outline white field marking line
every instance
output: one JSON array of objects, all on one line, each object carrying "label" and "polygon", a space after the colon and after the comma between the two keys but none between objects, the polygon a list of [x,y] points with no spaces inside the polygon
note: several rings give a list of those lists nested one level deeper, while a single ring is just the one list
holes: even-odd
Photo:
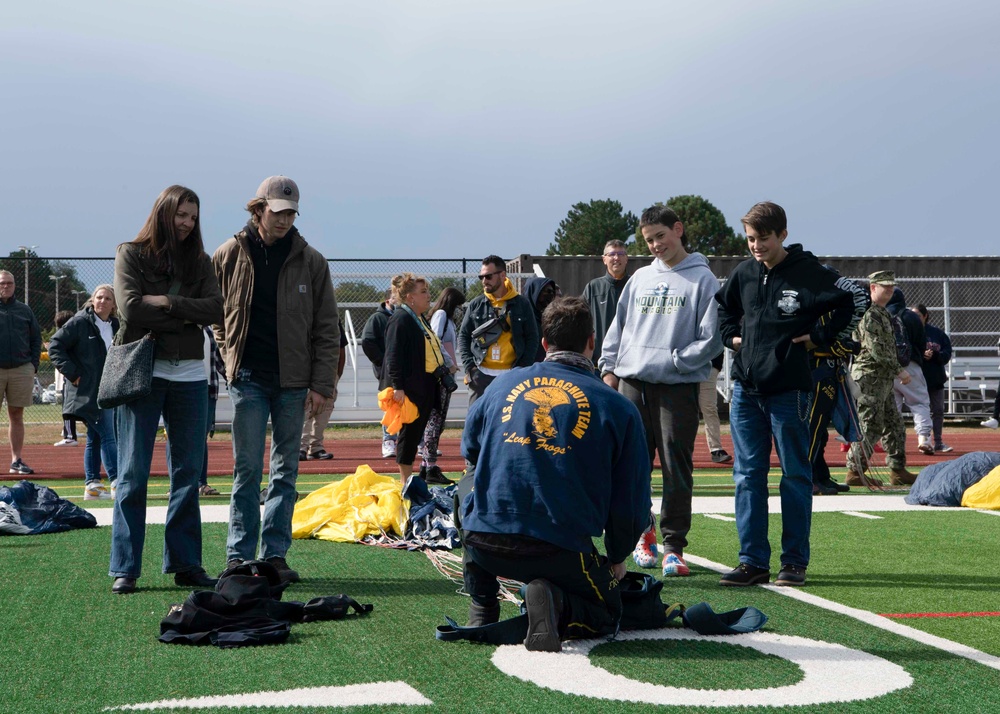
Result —
[{"label": "white field marking line", "polygon": [[879,520],[884,517],[855,511],[843,511],[842,514],[860,518]]},{"label": "white field marking line", "polygon": [[[875,627],[912,640],[979,663],[1000,671],[1000,658],[950,640],[924,632],[871,612],[851,607],[822,598],[794,587],[780,587],[772,585],[760,585],[772,592],[850,617]],[[723,574],[728,573],[731,567],[685,552],[685,559],[689,562]]]},{"label": "white field marking line", "polygon": [[731,522],[735,522],[736,520],[734,517],[726,516],[719,514],[707,513],[703,515],[707,518],[723,521]]},{"label": "white field marking line", "polygon": [[976,512],[996,516],[1000,516],[1000,511],[995,510],[981,509],[976,509]]},{"label": "white field marking line", "polygon": [[244,709],[251,708],[313,707],[326,708],[373,705],[430,705],[434,703],[414,688],[402,681],[392,681],[340,686],[312,687],[280,691],[252,692],[238,694],[209,696],[185,699],[171,699],[114,707],[105,707],[103,711],[145,711],[165,709],[202,709],[227,707]]}]

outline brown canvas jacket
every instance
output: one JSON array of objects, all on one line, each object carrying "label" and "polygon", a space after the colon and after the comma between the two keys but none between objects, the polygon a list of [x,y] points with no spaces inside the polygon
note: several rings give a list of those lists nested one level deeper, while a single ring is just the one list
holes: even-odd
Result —
[{"label": "brown canvas jacket", "polygon": [[[279,275],[277,316],[280,383],[282,388],[308,388],[326,397],[333,396],[339,352],[338,310],[327,261],[296,232],[291,238],[292,246]],[[232,381],[238,373],[247,335],[254,278],[253,264],[249,249],[249,238],[244,230],[219,247],[212,258],[224,301],[224,318],[215,324],[215,337],[224,360],[228,379]]]}]

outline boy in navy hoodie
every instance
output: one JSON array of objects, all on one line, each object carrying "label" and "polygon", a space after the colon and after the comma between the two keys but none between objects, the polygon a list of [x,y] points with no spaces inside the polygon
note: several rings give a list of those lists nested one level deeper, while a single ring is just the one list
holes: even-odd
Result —
[{"label": "boy in navy hoodie", "polygon": [[783,245],[788,235],[785,211],[771,201],[756,204],[742,220],[752,258],[738,264],[718,293],[720,328],[724,345],[736,352],[732,370],[734,385],[729,414],[735,453],[734,469],[736,518],[740,542],[739,566],[721,578],[720,585],[743,586],[769,582],[771,549],[768,539],[768,475],[773,437],[782,467],[780,486],[782,529],[780,571],[775,585],[804,586],[809,554],[812,495],[812,468],[809,460],[810,418],[812,403],[812,381],[808,350],[812,346],[827,347],[835,338],[847,339],[856,310],[852,294],[836,286],[837,276],[798,244]]},{"label": "boy in navy hoodie", "polygon": [[[661,204],[643,211],[639,227],[654,261],[636,271],[623,288],[614,318],[604,339],[599,366],[603,381],[633,402],[642,416],[651,461],[654,451],[659,453],[663,482],[660,523],[664,554],[662,572],[665,577],[691,574],[683,556],[691,523],[691,506],[693,483],[693,451],[699,423],[699,387],[710,375],[712,359],[722,352],[718,328],[718,315],[714,298],[719,285],[702,253],[687,253],[684,228],[675,212]],[[655,523],[641,538],[632,556],[640,567],[657,567]]]}]

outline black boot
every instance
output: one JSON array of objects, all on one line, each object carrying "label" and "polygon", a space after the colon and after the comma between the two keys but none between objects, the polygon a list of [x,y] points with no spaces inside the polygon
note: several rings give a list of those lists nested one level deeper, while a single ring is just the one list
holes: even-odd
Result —
[{"label": "black boot", "polygon": [[499,622],[500,608],[499,602],[490,607],[481,606],[473,601],[470,602],[468,627],[478,627]]}]

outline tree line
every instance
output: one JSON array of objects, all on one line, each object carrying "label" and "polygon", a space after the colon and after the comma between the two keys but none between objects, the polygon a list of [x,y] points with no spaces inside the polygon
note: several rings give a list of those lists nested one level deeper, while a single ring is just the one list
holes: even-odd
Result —
[{"label": "tree line", "polygon": [[[626,241],[626,250],[631,255],[644,255],[648,252],[639,227],[639,218],[630,211],[625,211],[621,203],[612,199],[576,203],[560,223],[546,254],[552,256],[579,255],[601,255],[608,240],[617,239]],[[684,226],[687,239],[687,250],[700,252],[707,256],[726,255],[744,256],[747,250],[745,238],[728,225],[722,212],[709,201],[698,195],[683,195],[670,198],[664,204],[675,211]]]}]

